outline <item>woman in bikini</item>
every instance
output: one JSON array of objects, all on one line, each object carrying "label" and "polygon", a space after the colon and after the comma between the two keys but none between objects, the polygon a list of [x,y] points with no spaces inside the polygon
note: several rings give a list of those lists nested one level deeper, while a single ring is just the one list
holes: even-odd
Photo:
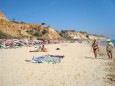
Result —
[{"label": "woman in bikini", "polygon": [[99,52],[99,49],[98,44],[96,40],[94,40],[92,44],[93,52],[94,52],[95,60],[97,57],[97,49]]}]

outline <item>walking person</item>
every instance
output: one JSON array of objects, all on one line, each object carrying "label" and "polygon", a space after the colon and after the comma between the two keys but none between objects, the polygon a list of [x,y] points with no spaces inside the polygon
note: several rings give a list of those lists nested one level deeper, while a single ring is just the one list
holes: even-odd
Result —
[{"label": "walking person", "polygon": [[99,52],[98,42],[94,39],[93,43],[92,44],[93,51],[95,58],[96,60],[97,58],[97,49]]},{"label": "walking person", "polygon": [[106,46],[107,56],[108,54],[109,59],[112,59],[112,56],[113,44],[109,39],[108,42]]}]

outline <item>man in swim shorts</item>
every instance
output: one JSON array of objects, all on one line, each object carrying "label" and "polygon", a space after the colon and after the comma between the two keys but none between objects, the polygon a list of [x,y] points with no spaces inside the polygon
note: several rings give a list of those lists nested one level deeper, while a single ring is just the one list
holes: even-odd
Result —
[{"label": "man in swim shorts", "polygon": [[112,56],[113,44],[109,39],[106,47],[107,54],[110,60],[111,58],[112,60]]}]

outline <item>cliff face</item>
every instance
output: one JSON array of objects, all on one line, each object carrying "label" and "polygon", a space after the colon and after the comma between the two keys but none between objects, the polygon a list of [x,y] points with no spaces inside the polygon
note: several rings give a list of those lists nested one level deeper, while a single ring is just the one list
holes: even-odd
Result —
[{"label": "cliff face", "polygon": [[59,38],[63,38],[50,26],[46,26],[35,24],[29,24],[21,22],[11,21],[8,20],[5,15],[1,12],[0,13],[0,32],[7,34],[13,37],[18,37],[16,38],[21,37],[31,37],[29,36],[38,37],[47,37],[47,35],[51,38],[57,38],[55,39]]},{"label": "cliff face", "polygon": [[65,37],[69,36],[67,37],[71,37],[71,39],[86,39],[95,40],[93,39],[100,40],[107,40],[108,38],[104,36],[96,35],[90,34],[86,32],[82,32],[74,31],[67,30],[69,31],[65,30],[64,32],[64,30],[61,32],[67,36]]},{"label": "cliff face", "polygon": [[96,39],[104,40],[108,39],[108,38],[104,36],[94,35],[90,34],[86,32],[77,32],[74,30],[66,30],[64,31],[63,29],[63,32],[57,32],[49,25],[50,26],[46,26],[39,24],[28,24],[23,22],[9,21],[6,17],[1,11],[0,13],[0,38],[5,38],[4,36],[7,35],[6,38],[8,37],[14,37],[18,38],[29,37],[36,37],[40,38],[38,37],[49,39],[49,38],[52,39],[62,39],[63,37],[68,39],[72,38],[73,39],[80,39],[78,38],[87,39],[93,39],[91,40]]},{"label": "cliff face", "polygon": [[0,19],[3,19],[9,21],[4,14],[0,11]]},{"label": "cliff face", "polygon": [[86,35],[88,35],[88,33],[84,32],[68,32],[65,34],[67,34],[73,38],[74,39],[80,38],[85,39],[87,39]]}]

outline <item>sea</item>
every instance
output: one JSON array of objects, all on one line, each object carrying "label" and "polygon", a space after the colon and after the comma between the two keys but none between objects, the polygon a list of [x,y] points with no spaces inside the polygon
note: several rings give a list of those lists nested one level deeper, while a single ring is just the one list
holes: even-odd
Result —
[{"label": "sea", "polygon": [[115,46],[115,40],[111,40],[111,41]]},{"label": "sea", "polygon": [[[107,45],[107,41],[100,41],[99,44],[105,46]],[[115,48],[115,40],[111,40],[111,41],[114,45]]]}]

